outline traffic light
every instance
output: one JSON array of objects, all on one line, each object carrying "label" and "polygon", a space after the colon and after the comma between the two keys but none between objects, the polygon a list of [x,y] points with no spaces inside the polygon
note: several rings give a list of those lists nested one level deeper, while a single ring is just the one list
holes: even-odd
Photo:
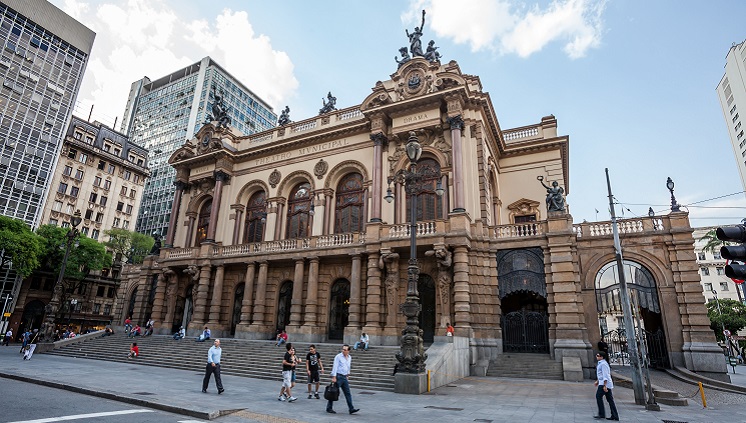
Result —
[{"label": "traffic light", "polygon": [[[742,224],[738,225],[716,228],[716,235],[719,240],[723,241],[740,243],[741,245],[722,246],[720,252],[722,257],[729,260],[736,260],[742,262],[746,262],[746,235],[746,226]],[[742,280],[746,279],[746,265],[739,263],[731,263],[725,266],[725,275],[732,279]]]}]

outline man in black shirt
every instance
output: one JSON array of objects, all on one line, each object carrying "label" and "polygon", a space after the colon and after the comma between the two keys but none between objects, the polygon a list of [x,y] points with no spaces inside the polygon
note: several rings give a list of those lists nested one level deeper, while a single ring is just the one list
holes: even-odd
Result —
[{"label": "man in black shirt", "polygon": [[292,383],[292,375],[296,365],[295,360],[291,351],[292,347],[292,343],[286,343],[286,352],[283,359],[282,365],[283,365],[282,369],[283,383],[278,400],[292,402],[297,400],[297,398],[293,397],[291,393]]},{"label": "man in black shirt", "polygon": [[[319,373],[323,371],[323,365],[321,362],[321,358],[320,353],[316,351],[315,345],[310,345],[306,360],[306,365],[308,377],[308,398],[311,399],[313,394],[314,399],[320,399],[319,394],[319,390],[320,382]],[[312,383],[316,383],[316,389],[312,392]]]}]

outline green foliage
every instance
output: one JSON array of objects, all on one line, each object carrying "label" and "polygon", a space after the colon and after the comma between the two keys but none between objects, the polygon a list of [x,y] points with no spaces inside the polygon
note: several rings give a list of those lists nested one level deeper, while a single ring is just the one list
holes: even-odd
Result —
[{"label": "green foliage", "polygon": [[33,233],[28,225],[23,221],[4,216],[0,216],[0,268],[10,263],[15,271],[25,277],[30,275],[40,265],[39,260],[43,251],[42,247],[43,243],[39,236]]},{"label": "green foliage", "polygon": [[719,253],[722,246],[728,245],[728,243],[722,241],[717,238],[715,229],[711,229],[697,241],[706,241],[706,243],[702,250],[706,252],[708,251],[712,253]]},{"label": "green foliage", "polygon": [[140,264],[151,249],[155,242],[152,237],[136,232],[116,228],[104,231],[105,235],[109,235],[109,240],[104,243],[105,246],[114,252],[114,256],[120,255],[122,261]]},{"label": "green foliage", "polygon": [[[715,332],[718,341],[724,341],[724,337],[722,333],[723,326],[733,334],[735,334],[746,326],[746,305],[738,301],[730,299],[719,299],[707,302],[708,316],[711,322],[711,327]],[[718,302],[720,305],[720,310],[718,310]]]},{"label": "green foliage", "polygon": [[[105,246],[97,241],[89,238],[83,234],[79,234],[75,241],[71,244],[64,276],[65,279],[84,280],[90,273],[111,266],[113,257],[106,250]],[[56,273],[60,271],[64,258],[68,232],[72,229],[59,227],[52,225],[44,225],[37,229],[37,234],[44,239],[44,260],[42,265],[45,269]]]}]

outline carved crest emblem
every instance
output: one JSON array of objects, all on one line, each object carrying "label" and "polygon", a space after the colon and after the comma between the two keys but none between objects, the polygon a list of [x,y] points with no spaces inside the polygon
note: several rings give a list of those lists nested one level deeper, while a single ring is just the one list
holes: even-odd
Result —
[{"label": "carved crest emblem", "polygon": [[268,179],[268,181],[272,188],[275,188],[279,183],[281,178],[281,174],[276,168],[270,175]]},{"label": "carved crest emblem", "polygon": [[314,173],[317,177],[318,179],[322,179],[328,170],[328,163],[326,162],[322,159],[320,159],[316,164],[314,167]]}]

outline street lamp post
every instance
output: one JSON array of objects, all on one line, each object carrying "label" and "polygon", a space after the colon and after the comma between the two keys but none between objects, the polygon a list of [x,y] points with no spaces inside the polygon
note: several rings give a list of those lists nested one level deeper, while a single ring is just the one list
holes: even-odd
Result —
[{"label": "street lamp post", "polygon": [[53,337],[55,325],[55,319],[59,310],[62,287],[62,282],[64,275],[71,246],[80,233],[77,228],[82,220],[80,210],[77,210],[71,219],[71,228],[66,235],[65,242],[65,252],[58,277],[54,287],[52,298],[45,308],[45,320],[42,326],[41,332],[44,340],[47,342],[53,341]]},{"label": "street lamp post", "polygon": [[[394,198],[390,185],[393,182],[403,184],[407,193],[410,197],[410,258],[408,263],[407,280],[407,290],[405,302],[399,307],[406,318],[406,326],[402,332],[401,349],[396,355],[398,362],[397,371],[402,373],[417,374],[423,374],[426,368],[425,363],[427,356],[424,351],[424,344],[418,318],[421,307],[417,285],[419,277],[419,271],[416,240],[417,228],[417,197],[423,189],[422,184],[423,178],[427,176],[440,176],[417,173],[417,165],[422,153],[422,148],[415,133],[410,131],[408,142],[404,149],[410,161],[409,170],[401,169],[392,177],[388,178],[389,186],[384,199],[391,204]],[[443,189],[439,180],[436,184],[436,192],[439,196],[443,194]]]},{"label": "street lamp post", "polygon": [[13,301],[13,295],[9,293],[4,293],[1,298],[3,301],[2,315],[0,317],[0,334],[4,334],[6,331],[6,323],[9,323],[10,318],[8,316],[7,321],[5,315],[7,308],[8,303]]},{"label": "street lamp post", "polygon": [[680,205],[678,204],[676,199],[674,195],[674,187],[675,185],[673,181],[670,177],[669,178],[668,176],[666,185],[671,195],[671,211],[674,212],[679,212],[680,210]]}]

